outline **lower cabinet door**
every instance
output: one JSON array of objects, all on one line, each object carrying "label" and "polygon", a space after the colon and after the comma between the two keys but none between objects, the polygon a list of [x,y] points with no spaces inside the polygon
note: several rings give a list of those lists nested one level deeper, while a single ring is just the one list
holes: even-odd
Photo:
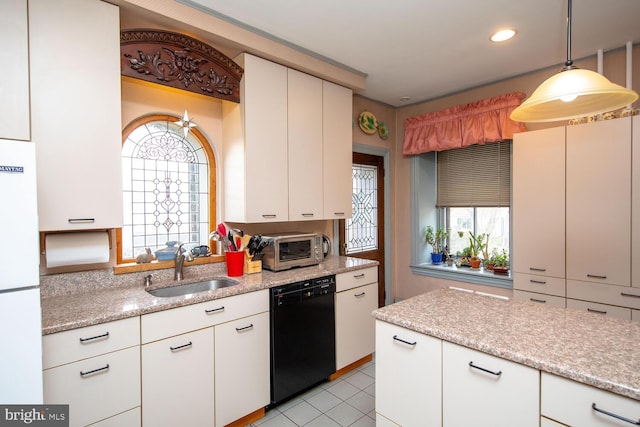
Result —
[{"label": "lower cabinet door", "polygon": [[224,426],[240,418],[264,407],[270,402],[270,364],[269,329],[269,313],[265,312],[215,326],[215,386],[216,390],[215,401],[215,412],[216,426]]},{"label": "lower cabinet door", "polygon": [[144,427],[163,426],[171,426],[210,427],[214,425],[214,334],[213,327],[208,328],[142,345],[142,423]]},{"label": "lower cabinet door", "polygon": [[443,386],[443,427],[455,427],[471,425],[485,425],[495,427],[538,427],[540,422],[539,400],[540,374],[538,370],[448,342],[444,342],[442,354]]},{"label": "lower cabinet door", "polygon": [[371,284],[347,290],[336,294],[335,318],[336,324],[336,369],[338,370],[360,359],[373,353],[375,349],[375,320],[371,314],[378,306],[377,282]]},{"label": "lower cabinet door", "polygon": [[84,426],[105,419],[133,408],[140,405],[140,348],[136,346],[103,355],[86,359],[49,369],[43,370],[44,394],[44,404],[69,404],[69,427]]},{"label": "lower cabinet door", "polygon": [[376,369],[375,404],[377,416],[382,425],[392,426],[389,420],[401,426],[440,426],[442,421],[441,369],[442,365],[442,341],[377,319],[376,324]]},{"label": "lower cabinet door", "polygon": [[544,417],[541,417],[540,420],[540,426],[543,427],[565,427],[565,425],[563,424],[558,423],[554,421]]},{"label": "lower cabinet door", "polygon": [[640,402],[627,397],[596,388],[554,375],[543,372],[541,379],[541,415],[570,426],[577,427],[601,427],[638,425],[640,421]]}]

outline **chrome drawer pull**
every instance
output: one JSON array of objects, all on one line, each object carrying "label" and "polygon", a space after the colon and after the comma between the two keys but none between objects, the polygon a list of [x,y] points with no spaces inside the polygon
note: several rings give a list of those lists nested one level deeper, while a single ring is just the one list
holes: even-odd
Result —
[{"label": "chrome drawer pull", "polygon": [[83,372],[84,371],[80,371],[80,376],[83,377],[98,373],[109,369],[109,364],[106,365],[106,366],[92,370]]},{"label": "chrome drawer pull", "polygon": [[240,332],[248,330],[253,328],[255,326],[252,324],[249,325],[244,327],[239,328],[235,328],[237,332]]},{"label": "chrome drawer pull", "polygon": [[192,342],[191,341],[186,344],[174,347],[170,346],[170,350],[173,351],[182,350],[180,349],[185,349],[192,346]]},{"label": "chrome drawer pull", "polygon": [[591,274],[587,274],[587,277],[590,278],[603,279],[603,280],[607,278],[607,276],[597,275]]},{"label": "chrome drawer pull", "polygon": [[354,297],[359,298],[363,297],[367,294],[364,292],[360,292],[362,293],[356,294],[355,293]]},{"label": "chrome drawer pull", "polygon": [[630,294],[623,292],[621,292],[621,296],[637,298],[640,298],[640,295]]},{"label": "chrome drawer pull", "polygon": [[534,298],[530,298],[530,301],[540,303],[545,303],[548,301],[539,299]]},{"label": "chrome drawer pull", "polygon": [[302,216],[305,217],[312,217],[315,215],[312,213],[302,213]]},{"label": "chrome drawer pull", "polygon": [[397,337],[397,335],[394,335],[393,338],[395,340],[411,346],[415,346],[417,343],[417,341],[411,342],[409,342],[400,338]]},{"label": "chrome drawer pull", "polygon": [[546,270],[547,269],[543,268],[530,267],[529,270],[532,271],[545,272]]},{"label": "chrome drawer pull", "polygon": [[546,284],[546,281],[543,281],[530,279],[530,283],[539,284]]},{"label": "chrome drawer pull", "polygon": [[363,272],[362,274],[358,274],[353,276],[355,280],[356,279],[361,279],[365,277],[365,275]]},{"label": "chrome drawer pull", "polygon": [[276,218],[276,214],[262,214],[262,217],[265,218]]},{"label": "chrome drawer pull", "polygon": [[224,310],[225,307],[223,306],[218,308],[212,309],[206,309],[204,310],[206,314],[209,314],[217,312]]},{"label": "chrome drawer pull", "polygon": [[109,336],[109,332],[106,332],[106,333],[99,335],[87,338],[79,338],[80,343],[86,343],[91,341],[101,339],[110,337]]},{"label": "chrome drawer pull", "polygon": [[334,215],[339,216],[343,216],[346,214],[343,212],[334,212]]},{"label": "chrome drawer pull", "polygon": [[621,416],[611,412],[600,409],[596,407],[596,402],[592,403],[592,409],[598,412],[603,414],[626,422],[635,425],[640,425],[640,419],[637,421]]},{"label": "chrome drawer pull", "polygon": [[603,311],[590,308],[587,308],[587,311],[590,312],[598,314],[606,315],[607,313],[607,311]]},{"label": "chrome drawer pull", "polygon": [[474,365],[472,361],[470,361],[469,364],[470,367],[474,368],[493,375],[496,376],[500,376],[502,373],[502,371],[498,371],[498,372],[493,371]]},{"label": "chrome drawer pull", "polygon": [[69,218],[68,221],[68,223],[73,224],[92,223],[96,222],[95,221],[95,218]]}]

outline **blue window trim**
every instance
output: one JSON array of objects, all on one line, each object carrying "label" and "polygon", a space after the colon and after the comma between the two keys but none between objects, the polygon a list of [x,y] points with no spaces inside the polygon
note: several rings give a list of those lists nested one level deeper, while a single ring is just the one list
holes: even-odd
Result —
[{"label": "blue window trim", "polygon": [[436,157],[434,152],[412,156],[411,161],[411,219],[412,241],[412,261],[410,267],[413,274],[476,284],[492,286],[509,289],[513,289],[513,281],[511,276],[502,276],[481,270],[474,271],[464,267],[458,268],[454,266],[450,267],[443,265],[432,265],[430,261],[430,247],[421,238],[427,225],[438,226],[438,210],[435,206],[436,202]]}]

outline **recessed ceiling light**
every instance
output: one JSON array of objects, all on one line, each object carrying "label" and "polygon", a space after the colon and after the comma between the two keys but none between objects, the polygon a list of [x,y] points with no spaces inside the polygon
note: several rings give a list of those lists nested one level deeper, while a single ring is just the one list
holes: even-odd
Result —
[{"label": "recessed ceiling light", "polygon": [[513,29],[503,29],[496,32],[492,35],[491,34],[490,40],[494,42],[502,42],[508,40],[512,38],[516,35],[516,31]]},{"label": "recessed ceiling light", "polygon": [[403,102],[407,102],[407,101],[411,100],[411,97],[409,96],[403,96],[398,99]]}]

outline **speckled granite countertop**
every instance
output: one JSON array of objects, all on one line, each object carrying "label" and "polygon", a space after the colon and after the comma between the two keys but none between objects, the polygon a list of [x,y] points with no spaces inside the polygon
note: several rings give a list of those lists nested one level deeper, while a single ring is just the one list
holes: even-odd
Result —
[{"label": "speckled granite countertop", "polygon": [[[332,256],[317,266],[301,268],[278,272],[266,271],[232,278],[240,283],[235,286],[184,296],[170,297],[156,297],[146,292],[143,283],[143,278],[147,273],[128,274],[115,277],[107,273],[99,274],[92,272],[47,277],[43,282],[42,313],[43,335],[49,334],[154,312],[250,292],[316,277],[356,270],[377,265],[377,261],[371,261],[357,258]],[[172,286],[227,276],[224,262],[186,268],[183,282],[173,282],[173,269],[163,272],[157,271],[149,272],[155,277],[151,288]],[[109,280],[116,283],[105,285]]]},{"label": "speckled granite countertop", "polygon": [[374,311],[375,318],[416,331],[586,384],[635,399],[640,401],[640,324],[581,311],[559,308],[530,302],[506,300],[449,289],[442,289],[423,294]]}]

